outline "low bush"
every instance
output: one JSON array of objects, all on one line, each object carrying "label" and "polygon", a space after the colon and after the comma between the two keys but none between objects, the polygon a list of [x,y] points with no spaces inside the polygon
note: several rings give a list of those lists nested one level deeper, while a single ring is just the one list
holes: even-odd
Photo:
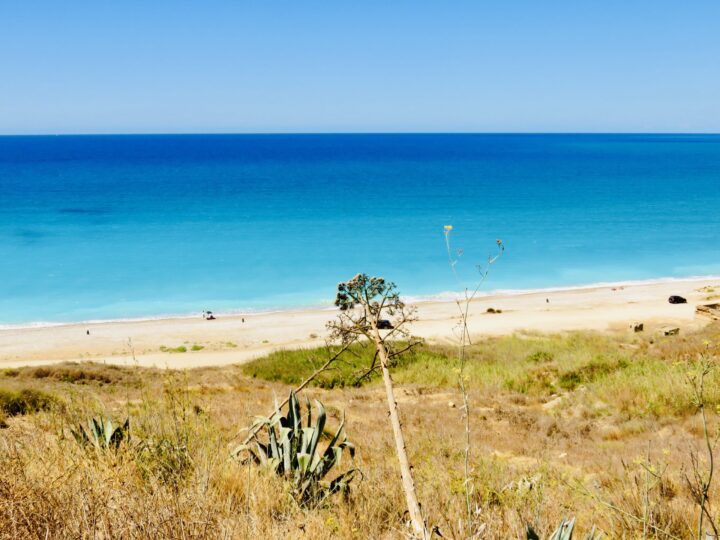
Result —
[{"label": "low bush", "polygon": [[0,410],[7,416],[17,416],[34,413],[39,411],[48,410],[59,401],[52,395],[42,391],[33,389],[23,389],[19,391],[0,389]]},{"label": "low bush", "polygon": [[174,353],[183,353],[187,352],[187,347],[184,346],[180,346],[172,348],[172,347],[161,346],[160,349],[161,352]]},{"label": "low bush", "polygon": [[90,369],[67,367],[62,366],[58,367],[54,366],[42,366],[29,371],[30,376],[37,379],[51,378],[61,382],[76,384],[84,384],[90,382],[95,382],[103,384],[109,384],[115,382],[116,378],[100,371],[94,371]]}]

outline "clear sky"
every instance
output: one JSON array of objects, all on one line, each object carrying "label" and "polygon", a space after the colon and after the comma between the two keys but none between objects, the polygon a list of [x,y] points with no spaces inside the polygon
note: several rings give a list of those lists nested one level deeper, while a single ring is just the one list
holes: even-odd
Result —
[{"label": "clear sky", "polygon": [[342,132],[425,131],[720,132],[720,0],[467,0],[292,0],[222,1],[142,0],[9,0],[0,2],[0,133]]}]

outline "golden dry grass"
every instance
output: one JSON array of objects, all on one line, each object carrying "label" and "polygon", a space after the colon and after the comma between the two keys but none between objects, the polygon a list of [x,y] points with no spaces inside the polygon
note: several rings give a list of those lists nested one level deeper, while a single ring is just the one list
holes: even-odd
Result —
[{"label": "golden dry grass", "polygon": [[[404,507],[383,390],[376,381],[357,388],[343,382],[332,389],[313,387],[304,392],[326,404],[332,429],[345,411],[348,435],[357,447],[356,464],[365,475],[346,499],[338,496],[322,509],[309,510],[299,507],[290,496],[288,486],[267,471],[228,458],[255,414],[268,414],[275,399],[282,400],[291,386],[251,377],[247,367],[202,368],[183,372],[83,364],[0,371],[0,390],[16,394],[24,389],[43,390],[58,400],[50,410],[7,416],[0,438],[0,538],[404,538]],[[551,336],[525,335],[485,340],[469,349],[468,371],[472,408],[472,469],[477,522],[484,526],[483,538],[523,538],[526,523],[547,536],[563,516],[575,515],[582,533],[594,523],[614,538],[641,538],[645,526],[648,538],[691,538],[698,514],[685,480],[691,449],[700,445],[701,429],[685,378],[701,353],[712,354],[720,337],[720,326],[712,326],[697,335],[658,339],[578,333]],[[395,372],[408,446],[424,513],[446,538],[464,538],[465,505],[462,470],[462,422],[452,349],[425,346]],[[87,452],[71,438],[69,428],[92,414],[131,419],[132,441],[118,452]],[[708,405],[713,411],[720,402],[717,374],[708,382]],[[648,481],[648,471],[664,471],[660,479]],[[716,488],[710,496],[713,509],[720,503]],[[292,369],[285,355],[282,369]]]}]

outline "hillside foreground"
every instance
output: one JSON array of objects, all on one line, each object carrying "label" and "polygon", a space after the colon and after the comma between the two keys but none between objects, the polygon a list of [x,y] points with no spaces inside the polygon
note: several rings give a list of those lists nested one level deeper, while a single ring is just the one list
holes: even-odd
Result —
[{"label": "hillside foreground", "polygon": [[[357,384],[357,375],[373,356],[368,350],[356,349],[335,370],[325,373],[300,394],[324,403],[331,432],[345,414],[347,435],[357,448],[354,464],[363,474],[346,495],[336,494],[318,508],[303,508],[289,495],[289,485],[264,467],[230,457],[256,415],[265,415],[322,361],[327,352],[321,348],[277,352],[245,364],[179,370],[72,362],[0,370],[0,401],[4,411],[0,433],[0,529],[1,538],[404,538],[407,532],[404,503],[382,387],[376,377]],[[701,469],[709,464],[703,450],[703,428],[691,382],[703,363],[714,364],[720,341],[720,324],[714,323],[673,336],[623,331],[573,331],[552,334],[524,331],[477,340],[468,350],[467,378],[471,405],[471,478],[473,511],[483,538],[524,538],[528,523],[545,539],[564,517],[575,516],[581,534],[595,524],[611,538],[694,538],[698,512],[691,489],[694,455]],[[456,350],[446,343],[422,344],[400,359],[394,370],[407,444],[425,517],[446,538],[462,538],[466,516],[463,469],[464,428],[457,384]],[[70,429],[91,416],[111,417],[116,425],[129,417],[131,441],[115,451],[89,451],[72,438]],[[706,379],[704,399],[711,434],[717,430],[720,395],[718,375],[713,369]],[[720,496],[715,484],[710,491],[710,509],[716,517]],[[343,456],[342,468],[352,466],[348,456]]]}]

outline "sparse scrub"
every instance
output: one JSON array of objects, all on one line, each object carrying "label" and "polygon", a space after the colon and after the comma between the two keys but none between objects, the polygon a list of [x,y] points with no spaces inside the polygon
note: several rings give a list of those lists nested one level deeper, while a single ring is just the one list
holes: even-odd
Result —
[{"label": "sparse scrub", "polygon": [[[47,395],[62,396],[63,407],[51,406],[46,412],[8,418],[0,438],[0,538],[280,538],[405,539],[406,501],[398,477],[393,436],[389,429],[377,429],[387,421],[387,403],[381,381],[375,377],[360,387],[306,387],[304,393],[325,403],[329,425],[339,426],[343,410],[364,478],[354,483],[348,497],[329,497],[319,508],[303,508],[292,499],[292,484],[265,468],[238,464],[229,457],[247,432],[238,432],[258,411],[273,414],[276,396],[287,397],[290,384],[245,375],[242,366],[197,369],[184,372],[78,364],[68,368],[117,374],[112,383],[80,385],[51,376],[35,379],[32,367],[0,380],[4,395],[42,384]],[[696,399],[686,377],[702,368],[699,353],[715,356],[720,335],[720,323],[680,339],[649,342],[649,337],[590,333],[532,334],[475,340],[467,349],[468,393],[474,407],[470,468],[474,491],[471,497],[479,539],[523,539],[530,523],[541,538],[549,538],[563,518],[576,515],[574,538],[582,539],[595,524],[608,538],[697,539],[699,505],[684,476],[694,477],[688,448],[697,448],[700,478],[707,478],[704,436]],[[423,516],[447,538],[465,538],[466,504],[461,441],[465,431],[458,409],[455,349],[446,346],[422,345],[412,352],[416,358],[393,368],[396,399],[400,407]],[[131,418],[132,442],[111,452],[88,452],[73,440],[69,427],[98,412],[115,419]],[[524,381],[530,369],[556,370],[546,378],[562,399],[554,409],[543,409],[550,389],[509,390],[504,381]],[[706,375],[703,396],[711,435],[719,423],[715,411],[720,388],[715,371]],[[559,376],[577,371],[584,381],[570,390],[559,387]],[[720,493],[714,485],[707,491],[707,506],[716,520]],[[303,351],[322,363],[327,350]],[[536,352],[547,352],[551,358],[534,361]],[[590,367],[601,360],[614,369]],[[326,445],[334,433],[325,434],[318,445]],[[706,515],[702,528],[710,529]]]},{"label": "sparse scrub", "polygon": [[86,384],[92,382],[96,382],[102,384],[108,384],[113,382],[118,378],[111,376],[106,370],[105,372],[96,370],[62,366],[45,366],[38,367],[30,371],[28,375],[36,379],[52,378],[59,381],[77,384]]}]

